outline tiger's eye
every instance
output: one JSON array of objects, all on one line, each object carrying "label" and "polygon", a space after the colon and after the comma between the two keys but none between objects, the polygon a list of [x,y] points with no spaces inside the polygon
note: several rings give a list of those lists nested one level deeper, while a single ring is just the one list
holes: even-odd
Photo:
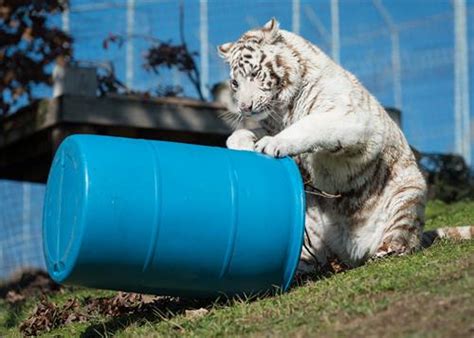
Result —
[{"label": "tiger's eye", "polygon": [[232,80],[231,81],[231,85],[233,88],[237,88],[238,86],[238,82],[234,79]]}]

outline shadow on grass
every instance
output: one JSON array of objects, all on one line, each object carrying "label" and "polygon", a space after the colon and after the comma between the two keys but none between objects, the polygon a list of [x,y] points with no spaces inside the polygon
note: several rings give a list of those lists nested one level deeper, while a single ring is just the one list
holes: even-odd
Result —
[{"label": "shadow on grass", "polygon": [[[102,337],[115,334],[126,329],[128,326],[137,325],[154,324],[163,321],[170,321],[177,316],[184,315],[192,317],[195,310],[202,309],[210,310],[216,308],[230,307],[238,303],[250,303],[270,297],[278,296],[282,294],[281,289],[276,288],[267,292],[249,295],[239,295],[231,297],[223,296],[213,298],[201,299],[171,298],[167,298],[159,299],[151,303],[146,304],[144,308],[138,308],[137,310],[125,315],[115,316],[107,320],[92,324],[85,329],[80,336],[83,337]],[[289,290],[303,286],[308,283],[330,277],[335,273],[329,272],[322,274],[311,274],[295,278]],[[181,332],[182,328],[179,324],[171,322],[177,330]]]},{"label": "shadow on grass", "polygon": [[[178,330],[182,330],[179,324],[175,323],[172,319],[177,316],[184,315],[191,318],[202,316],[212,309],[232,306],[241,303],[249,303],[266,298],[280,295],[282,291],[277,288],[273,289],[264,293],[248,295],[238,295],[230,298],[224,295],[212,298],[195,300],[187,298],[157,297],[120,292],[113,296],[97,297],[86,297],[82,299],[72,292],[71,297],[63,304],[56,304],[50,301],[46,297],[36,306],[34,311],[27,319],[20,323],[25,309],[23,301],[10,304],[4,325],[9,328],[18,326],[23,334],[36,335],[48,331],[57,329],[74,322],[79,322],[89,324],[80,336],[87,337],[105,336],[119,332],[132,325],[140,326],[168,320]],[[315,281],[329,277],[333,273],[327,272],[295,278],[290,290],[296,287],[305,285],[309,281]],[[66,295],[72,290],[64,290]],[[23,300],[24,296],[18,295]]]},{"label": "shadow on grass", "polygon": [[171,299],[160,299],[135,310],[130,313],[124,315],[114,316],[102,322],[93,324],[86,328],[84,332],[81,333],[80,337],[102,337],[115,334],[116,333],[124,330],[129,326],[136,324],[143,325],[146,323],[155,323],[166,320],[169,320],[176,316],[184,314],[188,311],[204,308],[208,309],[216,304],[216,300],[184,300],[169,298]]}]

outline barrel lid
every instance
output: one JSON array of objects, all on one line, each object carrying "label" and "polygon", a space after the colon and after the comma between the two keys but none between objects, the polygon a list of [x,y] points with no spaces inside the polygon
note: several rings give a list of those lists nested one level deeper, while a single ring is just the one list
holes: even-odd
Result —
[{"label": "barrel lid", "polygon": [[290,245],[288,250],[286,266],[282,288],[284,292],[289,289],[297,269],[302,249],[304,237],[305,223],[306,200],[303,181],[297,165],[291,158],[287,157],[281,160],[281,161],[289,172],[289,177],[291,181],[291,185],[294,189],[293,194],[294,199],[292,204],[293,208],[293,218]]},{"label": "barrel lid", "polygon": [[77,136],[70,136],[64,140],[55,154],[48,178],[45,197],[43,217],[43,248],[48,272],[55,282],[64,282],[71,273],[77,259],[80,248],[84,222],[84,213],[88,181],[84,157],[81,153]]}]

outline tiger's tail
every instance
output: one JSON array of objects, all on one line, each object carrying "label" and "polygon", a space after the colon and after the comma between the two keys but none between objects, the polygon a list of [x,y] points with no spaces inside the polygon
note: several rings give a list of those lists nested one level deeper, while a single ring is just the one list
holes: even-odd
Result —
[{"label": "tiger's tail", "polygon": [[474,224],[469,226],[447,227],[438,228],[433,230],[427,231],[422,234],[421,243],[422,247],[425,248],[431,246],[435,240],[440,239],[465,240],[474,239]]}]

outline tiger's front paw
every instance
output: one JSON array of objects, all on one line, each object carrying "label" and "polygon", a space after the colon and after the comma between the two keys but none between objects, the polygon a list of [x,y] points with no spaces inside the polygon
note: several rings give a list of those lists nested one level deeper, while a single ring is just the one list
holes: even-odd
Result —
[{"label": "tiger's front paw", "polygon": [[255,142],[256,138],[253,132],[249,130],[243,129],[239,129],[232,133],[227,140],[226,143],[227,148],[237,150],[244,150],[253,151],[255,147]]},{"label": "tiger's front paw", "polygon": [[255,151],[263,153],[269,155],[273,157],[283,157],[287,156],[291,154],[291,146],[286,140],[282,140],[277,137],[271,136],[265,136],[255,144]]},{"label": "tiger's front paw", "polygon": [[401,256],[407,254],[409,251],[406,245],[396,241],[391,241],[393,242],[384,242],[377,250],[373,258],[377,259],[395,255],[397,256]]}]

